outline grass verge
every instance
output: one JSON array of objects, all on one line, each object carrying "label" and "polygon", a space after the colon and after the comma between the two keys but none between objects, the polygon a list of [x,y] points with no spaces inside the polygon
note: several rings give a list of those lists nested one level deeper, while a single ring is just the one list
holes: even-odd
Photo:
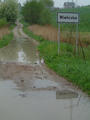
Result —
[{"label": "grass verge", "polygon": [[0,41],[0,48],[4,48],[3,47],[8,45],[13,38],[13,33],[9,33],[11,34],[8,34],[4,36],[3,37]]},{"label": "grass verge", "polygon": [[9,26],[9,29],[10,33],[3,36],[1,40],[0,38],[0,48],[2,48],[6,46],[10,43],[11,40],[13,40],[14,36],[12,31],[16,25],[17,24],[13,24]]},{"label": "grass verge", "polygon": [[74,48],[75,47],[67,43],[61,43],[61,53],[58,57],[57,50],[57,44],[56,42],[52,42],[47,40],[45,40],[40,36],[35,35],[31,32],[30,32],[26,26],[25,26],[23,30],[24,30],[25,33],[36,40],[40,43],[38,47],[40,54],[40,56],[44,58],[45,62],[49,68],[53,69],[55,72],[61,76],[62,76],[67,79],[71,82],[76,85],[84,91],[88,93],[90,96],[90,54],[89,56],[90,45],[88,48],[84,48],[85,53],[87,53],[86,60],[86,62],[83,60],[81,55],[79,56],[75,56],[73,52],[72,52]]}]

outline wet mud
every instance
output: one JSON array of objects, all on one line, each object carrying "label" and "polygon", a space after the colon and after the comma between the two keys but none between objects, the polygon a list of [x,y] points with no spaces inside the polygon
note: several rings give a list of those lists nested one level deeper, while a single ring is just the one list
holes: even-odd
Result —
[{"label": "wet mud", "polygon": [[13,32],[14,32],[14,39],[7,47],[0,49],[0,120],[89,120],[90,118],[90,98],[70,83],[65,80],[64,78],[60,77],[46,67],[43,60],[40,60],[37,50],[37,43],[23,33],[22,28],[23,26],[18,22],[17,21],[17,25]]}]

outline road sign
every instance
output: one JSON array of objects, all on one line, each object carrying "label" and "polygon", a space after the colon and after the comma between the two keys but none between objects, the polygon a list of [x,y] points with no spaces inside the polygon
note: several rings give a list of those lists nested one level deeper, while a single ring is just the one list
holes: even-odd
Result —
[{"label": "road sign", "polygon": [[58,31],[58,54],[60,54],[60,24],[66,23],[71,24],[76,24],[76,54],[78,51],[78,28],[79,18],[79,14],[78,13],[64,12],[58,12],[57,15]]},{"label": "road sign", "polygon": [[57,15],[58,15],[57,19],[58,17],[57,22],[60,23],[79,23],[79,14],[78,13],[74,13],[64,12],[58,12]]}]

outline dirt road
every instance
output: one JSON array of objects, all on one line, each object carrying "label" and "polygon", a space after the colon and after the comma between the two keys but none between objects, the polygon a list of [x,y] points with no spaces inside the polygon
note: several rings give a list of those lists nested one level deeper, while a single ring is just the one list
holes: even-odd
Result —
[{"label": "dirt road", "polygon": [[22,27],[23,27],[18,21],[15,29],[13,30],[14,34],[14,39],[7,47],[0,49],[0,101],[0,120],[89,120],[90,118],[90,114],[89,116],[90,110],[90,100],[88,97],[75,87],[64,79],[64,78],[60,77],[46,67],[43,60],[42,59],[40,60],[37,50],[37,43],[33,40],[23,33]]}]

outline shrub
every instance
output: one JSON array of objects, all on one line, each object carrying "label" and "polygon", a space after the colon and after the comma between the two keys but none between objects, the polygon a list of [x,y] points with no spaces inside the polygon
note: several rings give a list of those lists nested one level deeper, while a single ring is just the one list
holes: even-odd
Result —
[{"label": "shrub", "polygon": [[18,5],[16,0],[5,0],[5,1],[0,3],[0,18],[6,18],[7,21],[11,23],[14,23],[16,21],[18,13]]}]

